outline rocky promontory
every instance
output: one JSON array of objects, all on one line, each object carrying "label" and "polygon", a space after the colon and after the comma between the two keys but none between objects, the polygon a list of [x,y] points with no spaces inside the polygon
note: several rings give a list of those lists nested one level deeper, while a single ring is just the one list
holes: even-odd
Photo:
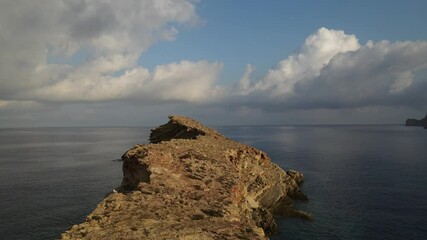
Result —
[{"label": "rocky promontory", "polygon": [[121,185],[106,197],[86,219],[83,223],[73,226],[62,235],[62,239],[240,239],[265,239],[276,231],[275,215],[299,216],[311,220],[311,214],[293,208],[293,200],[308,200],[298,187],[303,180],[303,174],[293,170],[285,171],[272,162],[266,153],[247,145],[230,140],[214,130],[206,127],[188,117],[171,116],[168,123],[152,130],[150,137],[150,144],[137,145],[123,154],[123,179]]},{"label": "rocky promontory", "polygon": [[426,115],[423,119],[417,120],[419,119],[407,119],[405,123],[405,126],[422,126],[427,127],[427,113]]}]

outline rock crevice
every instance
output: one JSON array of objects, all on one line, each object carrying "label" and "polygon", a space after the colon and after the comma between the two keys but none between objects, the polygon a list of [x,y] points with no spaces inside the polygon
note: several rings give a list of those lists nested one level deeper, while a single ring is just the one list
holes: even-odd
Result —
[{"label": "rock crevice", "polygon": [[189,118],[172,115],[168,123],[152,130],[150,137],[150,144],[134,146],[123,155],[123,180],[121,186],[102,201],[83,223],[75,225],[69,230],[62,234],[62,239],[229,239],[266,239],[268,235],[275,233],[277,229],[273,215],[278,214],[303,217],[311,220],[311,215],[293,207],[293,200],[307,200],[306,196],[301,192],[298,185],[303,181],[303,174],[293,170],[284,171],[272,162],[266,153],[252,147],[233,141]]}]

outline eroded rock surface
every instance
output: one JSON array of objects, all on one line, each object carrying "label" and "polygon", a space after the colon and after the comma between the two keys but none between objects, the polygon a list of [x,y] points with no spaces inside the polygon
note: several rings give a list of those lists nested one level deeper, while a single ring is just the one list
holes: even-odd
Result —
[{"label": "eroded rock surface", "polygon": [[62,239],[265,239],[277,230],[273,214],[281,214],[311,219],[311,215],[299,210],[294,209],[292,203],[294,199],[307,200],[306,196],[300,191],[298,185],[303,179],[303,174],[293,170],[285,171],[271,162],[266,153],[252,147],[233,141],[189,118],[172,115],[168,123],[152,130],[149,144],[135,146],[123,155],[123,181],[118,189],[106,197],[88,217],[85,222],[74,226],[62,235]]}]

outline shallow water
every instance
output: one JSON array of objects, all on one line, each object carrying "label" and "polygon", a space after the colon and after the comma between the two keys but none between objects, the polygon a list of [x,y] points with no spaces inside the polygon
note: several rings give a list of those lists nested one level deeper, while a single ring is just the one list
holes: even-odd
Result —
[{"label": "shallow water", "polygon": [[[298,219],[277,217],[280,233],[271,239],[427,239],[427,131],[421,128],[409,128],[401,126],[281,126],[253,127],[217,127],[219,131],[231,138],[254,146],[268,153],[275,163],[286,169],[297,169],[305,174],[305,181],[302,188],[309,198],[308,203],[298,203],[298,207],[313,213],[315,221],[309,222]],[[122,177],[121,162],[117,161],[126,150],[138,143],[147,143],[149,128],[35,128],[31,129],[0,129],[0,239],[50,239],[59,238],[60,234],[72,225],[83,221],[110,190],[119,185]]]}]

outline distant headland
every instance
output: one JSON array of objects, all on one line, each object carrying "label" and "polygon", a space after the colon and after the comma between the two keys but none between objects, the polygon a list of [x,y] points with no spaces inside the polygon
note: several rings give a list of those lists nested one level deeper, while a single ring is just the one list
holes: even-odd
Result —
[{"label": "distant headland", "polygon": [[424,126],[424,128],[427,128],[427,113],[426,115],[423,119],[417,120],[419,119],[407,119],[405,125],[406,126]]}]

